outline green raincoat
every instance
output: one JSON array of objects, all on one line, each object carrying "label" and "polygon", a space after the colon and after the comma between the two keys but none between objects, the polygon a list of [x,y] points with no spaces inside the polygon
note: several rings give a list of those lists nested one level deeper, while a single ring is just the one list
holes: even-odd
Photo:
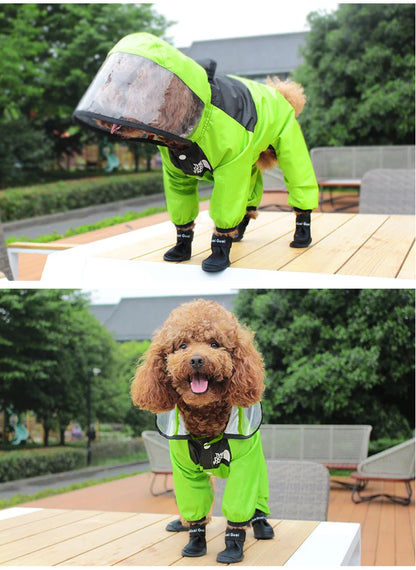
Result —
[{"label": "green raincoat", "polygon": [[267,470],[262,447],[259,428],[261,421],[261,405],[257,404],[249,408],[233,407],[226,431],[210,441],[206,439],[196,439],[187,432],[177,408],[170,412],[158,415],[157,424],[160,433],[169,439],[170,451],[177,504],[181,515],[187,521],[199,521],[208,515],[214,498],[214,494],[210,480],[211,476],[227,479],[222,502],[222,512],[229,522],[238,523],[248,522],[253,516],[257,508],[266,514],[270,513],[267,503],[269,494]]},{"label": "green raincoat", "polygon": [[[315,209],[318,204],[318,188],[309,154],[292,106],[276,89],[250,80],[232,76],[218,76],[161,39],[146,33],[130,34],[120,40],[109,53],[108,62],[126,54],[137,57],[137,66],[141,68],[143,60],[161,70],[155,81],[155,69],[143,74],[139,89],[143,92],[148,89],[151,96],[143,107],[149,107],[156,100],[160,101],[159,112],[164,105],[164,96],[160,92],[164,83],[164,75],[174,75],[183,82],[184,90],[190,90],[199,102],[197,121],[188,132],[174,132],[176,140],[184,140],[188,146],[181,150],[161,146],[165,194],[171,219],[177,226],[186,226],[194,220],[198,213],[198,179],[214,182],[210,204],[210,215],[218,229],[231,229],[236,227],[245,215],[247,207],[257,207],[261,200],[263,189],[262,175],[256,164],[259,154],[270,146],[274,149],[289,192],[289,205],[304,210]],[[110,102],[95,108],[90,102],[99,100],[97,94],[116,78],[116,73],[107,75],[107,82],[99,81],[100,71],[90,92],[81,102],[74,114],[75,118],[87,122],[86,117],[80,117],[86,110],[95,112],[97,117],[102,115],[128,125],[129,116],[154,133],[167,135],[162,122],[136,115],[131,110],[112,114],[108,109],[118,97],[108,98]],[[140,139],[159,144],[156,137]],[[179,97],[176,105],[184,105],[185,98]],[[129,80],[124,79],[124,84],[128,86]],[[167,110],[165,116],[173,114]]]}]

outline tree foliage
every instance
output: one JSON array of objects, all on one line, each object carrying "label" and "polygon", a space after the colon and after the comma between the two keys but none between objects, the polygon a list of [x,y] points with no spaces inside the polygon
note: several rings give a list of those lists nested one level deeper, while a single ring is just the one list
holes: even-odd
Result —
[{"label": "tree foliage", "polygon": [[240,292],[236,301],[236,312],[256,333],[256,342],[265,359],[267,387],[264,398],[265,421],[269,423],[348,423],[373,425],[373,437],[409,437],[414,426],[414,309],[415,295],[413,290],[370,290],[249,290]]},{"label": "tree foliage", "polygon": [[[3,290],[0,294],[0,409],[12,408],[17,414],[31,409],[43,423],[46,437],[51,427],[63,430],[72,418],[86,425],[87,411],[87,385],[91,380],[92,394],[92,420],[98,418],[102,421],[120,421],[130,408],[130,398],[125,379],[119,374],[120,364],[118,346],[109,333],[88,310],[87,300],[79,293],[61,290],[23,290]],[[93,369],[100,369],[99,375],[93,376]]]},{"label": "tree foliage", "polygon": [[[130,394],[130,387],[138,362],[150,345],[150,341],[144,341],[140,342],[130,341],[122,344],[120,347],[121,362],[120,367],[120,374],[125,382],[126,390]],[[155,426],[154,414],[140,409],[131,403],[124,420],[132,429],[133,435],[137,437],[141,436],[142,431],[148,429],[153,430]]]},{"label": "tree foliage", "polygon": [[[0,148],[0,183],[15,182],[12,176],[15,163],[26,169],[26,163],[44,166],[45,157],[52,159],[51,144],[58,156],[63,152],[69,154],[80,148],[81,131],[72,124],[71,116],[77,104],[104,60],[109,49],[123,36],[133,32],[146,31],[159,36],[163,34],[170,23],[156,12],[150,4],[83,4],[0,4],[0,50],[2,54],[0,65],[0,128],[3,133],[14,134],[17,122],[22,122],[25,136],[20,133],[21,153],[15,145],[9,154],[8,137],[3,137],[4,143]],[[41,162],[39,155],[39,142],[45,142],[40,135],[32,145],[29,139],[34,138],[37,131],[48,136]]]},{"label": "tree foliage", "polygon": [[414,102],[415,92],[415,4],[340,4],[336,12],[324,15],[313,11],[308,17],[311,28],[303,54],[304,62],[296,71],[296,78],[304,87],[309,101],[299,118],[310,147],[322,146],[406,144],[414,144],[415,110]]}]

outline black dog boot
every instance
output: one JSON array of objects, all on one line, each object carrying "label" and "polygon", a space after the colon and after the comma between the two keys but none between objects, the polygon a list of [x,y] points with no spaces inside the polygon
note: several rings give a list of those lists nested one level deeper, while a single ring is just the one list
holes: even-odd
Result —
[{"label": "black dog boot", "polygon": [[164,261],[175,262],[179,262],[189,260],[191,257],[192,242],[194,235],[193,229],[189,229],[185,230],[177,227],[177,241],[176,245],[165,253],[163,257]]},{"label": "black dog boot", "polygon": [[225,535],[225,541],[226,549],[217,555],[217,562],[224,563],[224,564],[235,563],[241,562],[244,558],[243,549],[246,536],[246,531],[242,528],[235,529],[227,527]]},{"label": "black dog boot", "polygon": [[301,210],[295,207],[296,217],[296,228],[294,236],[294,240],[290,243],[290,247],[295,248],[305,248],[309,246],[312,241],[311,234],[311,210]]},{"label": "black dog boot", "polygon": [[241,222],[240,222],[237,227],[238,235],[233,238],[233,242],[237,242],[241,241],[243,237],[247,227],[251,219],[256,219],[257,215],[257,209],[254,207],[247,207],[247,211]]},{"label": "black dog boot", "polygon": [[270,524],[267,521],[265,513],[257,509],[256,510],[254,515],[251,520],[251,524],[253,529],[254,534],[254,538],[263,540],[272,539],[274,536],[274,531]]},{"label": "black dog boot", "polygon": [[199,522],[190,524],[189,535],[189,542],[182,550],[182,556],[187,557],[199,557],[205,555],[207,551],[206,536],[206,525],[204,520]]},{"label": "black dog boot", "polygon": [[207,272],[218,272],[226,269],[230,264],[229,256],[233,238],[229,235],[221,235],[213,234],[211,244],[212,254],[202,262],[202,269]]}]

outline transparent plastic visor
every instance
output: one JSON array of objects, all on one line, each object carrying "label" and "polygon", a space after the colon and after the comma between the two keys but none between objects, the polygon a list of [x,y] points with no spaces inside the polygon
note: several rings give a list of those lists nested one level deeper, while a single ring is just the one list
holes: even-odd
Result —
[{"label": "transparent plastic visor", "polygon": [[150,60],[141,56],[121,53],[114,53],[109,56],[103,64],[72,115],[76,121],[90,128],[102,131],[114,136],[159,144],[168,144],[174,141],[189,142],[189,138],[198,125],[204,108],[203,102],[189,88],[186,84],[173,73]]}]

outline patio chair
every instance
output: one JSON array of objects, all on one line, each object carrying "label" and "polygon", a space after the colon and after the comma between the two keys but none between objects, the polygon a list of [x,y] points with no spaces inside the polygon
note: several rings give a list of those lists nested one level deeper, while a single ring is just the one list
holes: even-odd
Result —
[{"label": "patio chair", "polygon": [[[157,496],[174,491],[167,487],[167,477],[172,474],[172,467],[170,457],[168,441],[156,431],[152,431],[143,431],[142,434],[143,441],[150,464],[152,474],[152,478],[150,487],[150,491],[153,496]],[[156,479],[160,474],[164,477],[164,490],[159,493],[154,490]]]},{"label": "patio chair", "polygon": [[[410,504],[412,493],[412,489],[410,483],[415,477],[415,437],[413,439],[371,456],[361,462],[358,466],[357,471],[351,473],[351,477],[355,480],[352,491],[352,500],[356,503],[367,501],[380,497],[385,497],[395,503],[406,505]],[[406,490],[406,497],[387,494],[388,493],[379,493],[367,495],[362,495],[362,492],[370,481],[380,481],[403,482]]]},{"label": "patio chair", "polygon": [[[309,461],[275,460],[267,460],[270,494],[268,503],[271,513],[271,518],[287,520],[303,520],[326,521],[328,512],[330,481],[328,469],[321,464]],[[213,515],[221,516],[221,503],[226,481],[222,479],[216,479],[215,488],[215,500]]]},{"label": "patio chair", "polygon": [[415,215],[415,173],[414,169],[377,169],[368,171],[364,176],[361,185],[359,205],[359,213],[371,214],[408,215]]}]

